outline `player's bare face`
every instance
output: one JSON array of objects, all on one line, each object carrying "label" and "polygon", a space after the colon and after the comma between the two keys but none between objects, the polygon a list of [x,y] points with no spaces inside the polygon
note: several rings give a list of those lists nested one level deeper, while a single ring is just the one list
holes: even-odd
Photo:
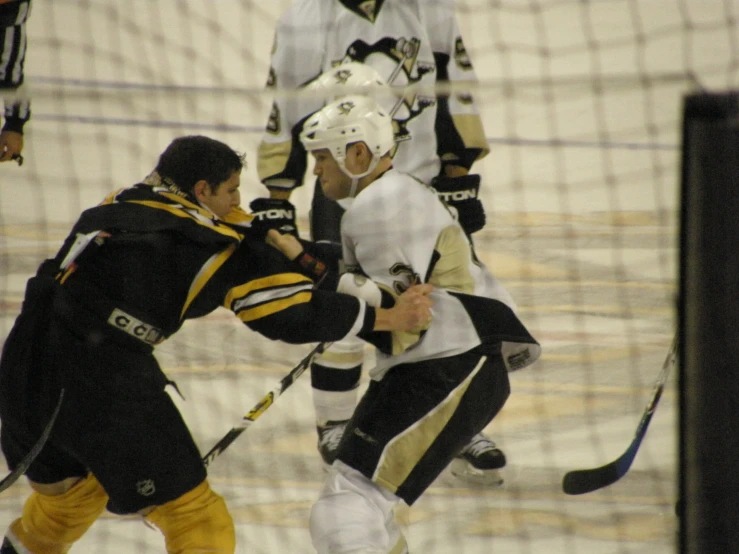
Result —
[{"label": "player's bare face", "polygon": [[240,205],[240,194],[239,190],[240,184],[240,172],[235,171],[229,179],[221,183],[214,191],[207,186],[203,192],[203,197],[199,200],[206,206],[217,216],[221,218],[225,217],[232,209]]},{"label": "player's bare face", "polygon": [[333,157],[328,149],[320,149],[312,152],[315,162],[313,174],[318,177],[324,195],[330,199],[335,200],[339,200],[348,197],[351,184],[351,180],[341,169],[336,161]]}]

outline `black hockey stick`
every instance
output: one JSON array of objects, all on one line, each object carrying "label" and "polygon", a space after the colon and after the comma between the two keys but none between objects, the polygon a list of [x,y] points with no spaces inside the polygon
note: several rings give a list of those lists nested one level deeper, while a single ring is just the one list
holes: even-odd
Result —
[{"label": "black hockey stick", "polygon": [[64,390],[62,388],[58,401],[50,419],[43,431],[40,437],[28,453],[13,471],[0,481],[0,493],[2,493],[15,483],[28,469],[42,449],[49,437],[56,419],[61,407],[64,395]]},{"label": "black hockey stick", "polygon": [[[273,404],[275,400],[299,378],[310,365],[313,358],[322,354],[333,342],[325,342],[319,344],[295,367],[279,381],[276,387],[261,399],[242,419],[239,424],[235,426],[224,435],[210,450],[202,459],[206,468],[255,421]],[[107,505],[107,510],[114,514],[125,515],[127,514],[119,510],[115,504],[109,501]]]},{"label": "black hockey stick", "polygon": [[671,369],[675,364],[677,344],[677,336],[676,336],[668,353],[654,387],[652,395],[648,404],[637,427],[634,438],[625,452],[617,459],[607,464],[597,468],[570,471],[564,476],[562,484],[563,491],[569,495],[578,495],[592,492],[610,485],[622,478],[629,470],[634,460],[662,394]]},{"label": "black hockey stick", "polygon": [[273,404],[275,400],[297,380],[310,365],[313,358],[324,352],[332,343],[330,342],[325,342],[319,344],[294,368],[284,377],[280,380],[276,387],[261,399],[242,419],[239,424],[235,426],[224,436],[219,440],[203,458],[203,462],[206,467],[228,447],[232,443]]}]

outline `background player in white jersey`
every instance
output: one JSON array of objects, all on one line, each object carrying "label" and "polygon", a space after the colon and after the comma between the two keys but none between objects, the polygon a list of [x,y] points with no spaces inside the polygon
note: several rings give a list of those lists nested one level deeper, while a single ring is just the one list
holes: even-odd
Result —
[{"label": "background player in white jersey", "polygon": [[[455,191],[465,199],[454,205],[468,234],[484,226],[484,211],[477,195],[479,176],[467,174],[473,162],[489,152],[481,122],[470,95],[460,94],[438,97],[429,92],[439,82],[472,82],[476,79],[456,21],[453,1],[385,0],[374,1],[342,0],[297,0],[278,22],[268,86],[290,89],[318,82],[324,87],[356,87],[383,82],[395,87],[423,85],[427,93],[404,95],[391,108],[397,146],[393,150],[394,167],[434,186],[449,199]],[[270,219],[276,229],[295,231],[295,208],[288,201],[292,190],[302,184],[307,166],[307,155],[299,140],[303,120],[325,104],[320,94],[276,98],[258,155],[258,173],[270,192],[270,199],[256,199],[250,206],[259,218]],[[331,463],[346,423],[354,410],[364,354],[361,341],[337,344],[314,362],[311,372],[321,455],[326,463]],[[504,453],[482,434],[460,454],[461,462],[452,469],[457,474],[490,483],[501,483],[498,469],[506,464]],[[315,186],[311,212],[311,235],[314,241],[339,242],[339,225],[344,209]],[[293,216],[273,218],[279,213]]]},{"label": "background player in white jersey", "polygon": [[[331,103],[306,120],[300,139],[315,158],[315,171],[325,196],[335,199],[354,198],[341,221],[343,259],[349,270],[339,280],[338,289],[366,300],[372,306],[390,306],[405,289],[419,282],[434,284],[431,322],[422,331],[362,335],[378,348],[378,358],[369,387],[349,421],[319,498],[312,508],[310,526],[313,543],[319,554],[379,554],[408,552],[405,541],[393,520],[393,508],[401,499],[411,506],[464,446],[491,421],[505,403],[510,391],[508,371],[528,366],[538,358],[541,348],[515,314],[511,297],[476,256],[466,233],[432,189],[415,178],[394,169],[391,154],[394,143],[391,118],[371,97],[352,94]],[[300,259],[305,245],[292,236],[271,230],[267,240],[292,259]]]}]

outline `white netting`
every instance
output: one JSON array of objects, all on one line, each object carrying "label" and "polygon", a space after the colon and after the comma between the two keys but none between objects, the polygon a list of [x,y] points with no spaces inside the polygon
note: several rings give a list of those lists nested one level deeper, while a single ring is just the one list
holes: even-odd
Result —
[{"label": "white netting", "polygon": [[[565,472],[612,461],[628,446],[673,336],[680,103],[683,94],[697,87],[735,88],[739,80],[738,0],[531,0],[458,0],[458,15],[467,48],[481,82],[473,88],[493,152],[474,167],[483,177],[482,192],[489,223],[475,238],[480,256],[505,283],[520,304],[522,316],[545,348],[541,363],[512,376],[512,398],[487,431],[509,457],[501,489],[473,488],[443,474],[414,509],[400,511],[412,552],[425,554],[503,552],[672,553],[676,523],[672,514],[676,466],[673,393],[667,391],[632,470],[626,478],[606,490],[581,497],[566,497],[559,484]],[[44,257],[54,252],[81,210],[95,204],[109,191],[139,182],[153,167],[161,150],[177,135],[204,133],[247,153],[248,167],[241,179],[244,202],[266,193],[256,176],[256,148],[268,116],[272,93],[264,93],[275,21],[290,2],[151,0],[33,0],[26,71],[33,116],[27,127],[24,167],[0,164],[0,337],[5,337],[19,309],[24,283]],[[237,525],[239,552],[310,552],[306,518],[323,476],[317,452],[309,382],[305,376],[211,467],[213,485],[226,497]],[[189,400],[180,405],[200,446],[205,452],[307,352],[307,348],[274,344],[242,328],[229,313],[219,312],[193,323],[159,349],[161,363]],[[76,551],[106,553],[163,551],[162,537],[135,521],[106,517],[96,523]],[[21,483],[0,496],[0,529],[17,515],[29,488]],[[312,185],[311,180],[294,195],[301,230],[306,232]]]}]

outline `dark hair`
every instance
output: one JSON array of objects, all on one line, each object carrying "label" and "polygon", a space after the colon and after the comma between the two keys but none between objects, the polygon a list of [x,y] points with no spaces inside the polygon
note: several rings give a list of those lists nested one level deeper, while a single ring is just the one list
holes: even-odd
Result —
[{"label": "dark hair", "polygon": [[245,156],[235,151],[224,143],[204,136],[185,136],[174,139],[161,155],[156,168],[157,173],[164,179],[174,182],[183,192],[191,193],[195,183],[201,180],[206,180],[212,189],[229,179],[235,171],[241,171],[244,165]]}]

